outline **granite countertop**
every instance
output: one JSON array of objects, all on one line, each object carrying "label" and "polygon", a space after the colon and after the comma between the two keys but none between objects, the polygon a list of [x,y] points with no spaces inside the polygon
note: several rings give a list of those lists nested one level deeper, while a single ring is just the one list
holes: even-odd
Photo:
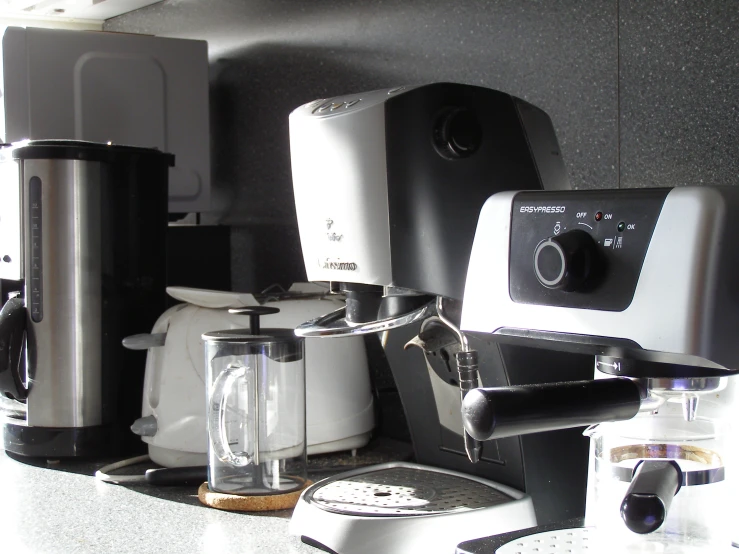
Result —
[{"label": "granite countertop", "polygon": [[[38,553],[153,553],[283,553],[319,554],[320,550],[307,546],[287,532],[292,510],[255,514],[225,512],[203,506],[197,498],[197,487],[119,486],[96,481],[93,472],[109,461],[95,463],[62,459],[57,463],[19,458],[0,451],[0,475],[2,479],[3,500],[0,504],[0,529],[2,533],[2,551],[15,554]],[[319,457],[309,462],[309,475],[314,481],[336,472],[368,464],[408,458],[410,450],[407,445],[379,445],[374,440],[369,449],[361,450],[355,459],[348,455]]]}]

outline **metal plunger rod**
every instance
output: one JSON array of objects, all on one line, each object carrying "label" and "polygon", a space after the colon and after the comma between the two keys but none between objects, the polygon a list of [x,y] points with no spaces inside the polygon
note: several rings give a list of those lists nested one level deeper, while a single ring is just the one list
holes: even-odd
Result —
[{"label": "metal plunger rod", "polygon": [[261,330],[260,327],[260,314],[250,314],[249,316],[250,326],[250,330],[251,334],[255,335],[259,335]]},{"label": "metal plunger rod", "polygon": [[253,335],[258,335],[261,333],[260,318],[262,316],[279,313],[279,308],[264,306],[248,306],[250,307],[232,308],[228,310],[230,314],[239,315],[248,315],[250,324],[250,333]]},{"label": "metal plunger rod", "polygon": [[610,421],[629,420],[638,413],[641,402],[641,392],[637,383],[625,378],[609,379],[476,389],[466,394],[462,404],[462,414],[465,431],[475,439],[481,441],[589,425]]}]

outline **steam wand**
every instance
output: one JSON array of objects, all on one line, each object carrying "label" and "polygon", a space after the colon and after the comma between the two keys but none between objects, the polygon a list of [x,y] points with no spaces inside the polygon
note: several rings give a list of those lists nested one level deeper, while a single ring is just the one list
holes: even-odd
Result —
[{"label": "steam wand", "polygon": [[[470,390],[478,388],[479,384],[479,367],[477,351],[470,349],[467,338],[461,331],[445,314],[444,297],[437,297],[436,308],[439,320],[443,323],[457,336],[462,350],[455,354],[458,369],[460,393],[462,402]],[[473,438],[465,429],[464,436],[465,451],[471,463],[477,463],[480,459],[483,443]]]}]

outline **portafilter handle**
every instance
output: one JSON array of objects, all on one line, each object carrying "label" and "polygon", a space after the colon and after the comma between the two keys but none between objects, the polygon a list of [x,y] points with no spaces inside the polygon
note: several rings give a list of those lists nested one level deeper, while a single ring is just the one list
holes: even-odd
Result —
[{"label": "portafilter handle", "polygon": [[261,331],[260,322],[260,316],[261,316],[279,313],[279,308],[264,306],[252,306],[248,307],[234,308],[228,310],[230,314],[239,315],[248,315],[250,319],[250,333],[253,335],[259,335]]},{"label": "portafilter handle", "polygon": [[628,528],[635,533],[642,534],[650,533],[658,529],[665,521],[673,498],[679,492],[683,478],[682,471],[675,460],[643,460],[636,466],[631,483],[620,508],[621,517]]},{"label": "portafilter handle", "polygon": [[480,441],[590,425],[603,422],[627,420],[633,418],[639,411],[642,395],[639,385],[630,379],[622,378],[473,389],[466,394],[462,403],[462,415],[464,428],[471,437]]}]

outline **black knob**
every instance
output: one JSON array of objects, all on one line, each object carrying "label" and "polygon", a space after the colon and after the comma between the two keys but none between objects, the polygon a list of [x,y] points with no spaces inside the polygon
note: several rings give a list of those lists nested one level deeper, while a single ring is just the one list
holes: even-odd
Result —
[{"label": "black knob", "polygon": [[547,288],[562,290],[570,292],[578,290],[595,274],[598,256],[597,246],[595,242],[587,232],[579,230],[572,230],[557,236],[551,237],[540,242],[534,252],[534,268],[536,276],[540,283]]},{"label": "black knob", "polygon": [[438,152],[443,156],[449,159],[458,159],[468,157],[478,150],[482,142],[482,127],[476,115],[470,109],[458,107],[445,109],[438,118],[434,130],[434,142]]},{"label": "black knob", "polygon": [[230,314],[241,315],[249,315],[250,319],[250,333],[253,335],[259,335],[261,331],[260,320],[260,316],[275,314],[280,312],[279,308],[264,306],[248,306],[250,307],[233,308],[228,310]]}]

